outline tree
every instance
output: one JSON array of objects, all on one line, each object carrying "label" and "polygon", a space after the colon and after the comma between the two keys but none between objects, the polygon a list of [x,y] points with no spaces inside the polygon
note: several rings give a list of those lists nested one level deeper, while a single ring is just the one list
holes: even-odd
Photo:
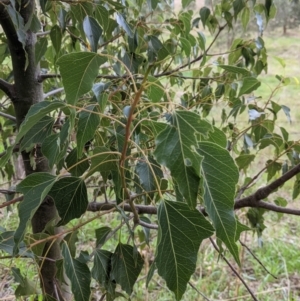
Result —
[{"label": "tree", "polygon": [[274,21],[272,25],[275,26],[281,26],[283,30],[283,34],[286,35],[287,33],[288,28],[294,28],[299,26],[300,20],[300,5],[299,0],[296,0],[286,1],[277,0],[274,2],[278,8],[278,12]]},{"label": "tree", "polygon": [[[276,11],[272,1],[250,5],[249,0],[222,1],[211,8],[203,6],[195,18],[189,7],[191,1],[182,0],[182,9],[177,13],[172,12],[166,3],[155,1],[135,1],[121,2],[108,0],[104,3],[96,1],[16,1],[1,0],[0,11],[1,36],[0,57],[2,64],[0,87],[2,91],[1,132],[4,149],[0,161],[3,174],[10,180],[13,173],[12,165],[15,154],[22,154],[26,175],[15,188],[1,191],[18,196],[3,203],[1,208],[18,203],[19,224],[14,231],[2,228],[0,248],[13,256],[22,256],[36,261],[44,300],[88,300],[91,293],[91,278],[95,279],[107,300],[112,300],[121,294],[117,285],[129,295],[143,267],[143,261],[137,242],[151,243],[150,228],[158,233],[155,258],[148,273],[147,284],[155,271],[164,279],[177,300],[181,299],[196,265],[197,255],[201,242],[208,238],[223,258],[225,248],[239,265],[238,242],[241,232],[255,229],[261,234],[262,209],[299,215],[299,211],[284,207],[278,198],[274,204],[264,200],[287,181],[295,179],[293,198],[299,195],[299,144],[290,140],[286,129],[275,130],[277,114],[281,109],[289,116],[289,108],[276,103],[271,97],[264,103],[251,96],[260,87],[259,75],[267,69],[267,52],[261,35],[254,40],[235,39],[228,51],[215,55],[212,48],[223,32],[230,30],[234,22],[240,18],[245,29],[250,19],[256,15],[259,31]],[[107,213],[121,219],[121,225],[113,229],[106,226],[95,229],[95,246],[91,253],[76,251],[77,230]],[[270,158],[259,173],[247,178],[243,176],[262,149],[275,147],[275,157]],[[17,269],[13,269],[14,276],[21,282],[16,291],[17,296],[37,293],[28,280]],[[242,224],[233,212],[249,206],[248,214],[252,229]],[[269,184],[251,193],[247,193],[262,172],[267,174]],[[250,126],[241,128],[236,120],[248,109]],[[219,117],[212,113],[216,103],[225,104]],[[207,28],[213,37],[209,44],[199,26]],[[106,249],[107,241],[115,240],[115,250]],[[93,217],[81,220],[86,211],[96,212]],[[278,88],[287,83],[287,79],[278,76]],[[285,156],[289,163],[282,163],[279,159]],[[213,241],[216,234],[218,245]],[[32,233],[28,228],[31,221]],[[140,225],[144,232],[138,231]]]}]

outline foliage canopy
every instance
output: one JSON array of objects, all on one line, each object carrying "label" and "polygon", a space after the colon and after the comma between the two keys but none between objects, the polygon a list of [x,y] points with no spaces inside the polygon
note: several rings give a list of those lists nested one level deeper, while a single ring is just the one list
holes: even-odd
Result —
[{"label": "foliage canopy", "polygon": [[[265,24],[277,13],[272,0],[265,1],[223,0],[213,6],[204,6],[196,11],[193,1],[182,0],[181,9],[176,13],[168,3],[155,0],[105,1],[39,1],[34,9],[34,0],[18,2],[1,0],[0,7],[2,31],[0,48],[2,112],[1,116],[3,150],[0,161],[3,175],[11,181],[14,173],[12,164],[14,153],[21,152],[30,162],[31,171],[18,184],[13,192],[22,196],[12,202],[22,200],[18,207],[19,224],[15,231],[1,229],[0,248],[13,256],[19,255],[36,259],[41,269],[41,257],[46,257],[50,242],[60,239],[61,259],[55,260],[55,277],[63,284],[68,277],[75,301],[90,300],[92,278],[109,301],[133,292],[135,283],[144,266],[141,250],[153,242],[153,232],[157,232],[156,253],[147,278],[147,286],[155,271],[164,279],[177,300],[181,299],[191,276],[195,270],[200,243],[216,234],[217,242],[216,250],[223,255],[226,248],[239,265],[238,242],[241,232],[251,230],[239,221],[235,210],[245,207],[252,207],[247,214],[252,228],[261,234],[263,223],[262,208],[284,212],[284,205],[278,197],[276,205],[262,200],[292,177],[296,177],[293,198],[299,195],[299,144],[289,139],[289,133],[283,128],[276,128],[277,114],[282,110],[290,119],[289,108],[274,101],[272,95],[267,99],[260,99],[256,91],[262,85],[258,76],[268,68],[267,53],[262,35]],[[99,225],[95,230],[95,242],[92,250],[88,248],[80,253],[76,250],[77,230],[102,216],[113,212],[120,225],[116,227]],[[257,33],[254,39],[237,38],[221,53],[215,53],[212,48],[224,33],[232,30],[234,22],[240,22],[244,30],[254,17],[257,24]],[[14,95],[27,89],[17,75],[32,68],[31,81],[47,92],[42,97],[34,94],[26,107],[18,108],[20,101]],[[41,231],[29,231],[28,226],[47,198],[53,199],[58,216],[46,221]],[[266,148],[273,148],[275,155],[265,160],[266,164],[257,175],[245,176],[256,156]],[[18,295],[30,295],[38,292],[15,268],[14,273],[21,281]],[[263,171],[267,174],[269,185],[249,195],[248,190]],[[23,56],[23,69],[15,63],[14,45],[19,45]],[[42,285],[42,290],[49,300],[62,300],[59,296],[48,292]],[[42,170],[36,167],[38,158],[47,163],[47,168]],[[278,76],[278,87],[288,84],[289,79]],[[238,122],[246,116],[249,121],[246,127]],[[99,212],[83,219],[86,211]],[[63,231],[56,233],[57,227],[66,225]],[[12,99],[12,103],[6,102],[6,96]],[[281,172],[281,176],[272,182]]]}]

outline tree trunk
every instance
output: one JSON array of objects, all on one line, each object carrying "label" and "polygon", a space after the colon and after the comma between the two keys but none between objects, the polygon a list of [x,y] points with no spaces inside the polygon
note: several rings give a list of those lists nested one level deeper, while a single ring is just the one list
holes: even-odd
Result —
[{"label": "tree trunk", "polygon": [[[15,28],[5,6],[0,4],[0,23],[7,38],[13,67],[14,84],[5,91],[10,98],[14,106],[16,116],[17,126],[19,128],[27,113],[32,105],[43,100],[43,88],[42,84],[39,80],[40,70],[39,64],[35,64],[35,52],[36,34],[28,30],[26,34],[25,46],[19,40]],[[56,260],[60,258],[60,247],[58,241],[47,243],[44,249],[44,254],[46,258],[39,263],[39,270],[41,286],[45,299],[49,296],[57,300],[66,300],[58,281],[56,278]],[[54,202],[50,197],[46,197],[32,219],[32,225],[33,233],[39,233],[44,231],[46,225],[57,216],[57,212]],[[47,160],[42,154],[39,145],[36,145],[34,153],[35,167],[33,168],[31,164],[31,154],[23,151],[22,155],[26,176],[36,172],[50,172]],[[19,7],[17,8],[24,20],[25,25],[35,10],[35,0],[22,0]]]}]

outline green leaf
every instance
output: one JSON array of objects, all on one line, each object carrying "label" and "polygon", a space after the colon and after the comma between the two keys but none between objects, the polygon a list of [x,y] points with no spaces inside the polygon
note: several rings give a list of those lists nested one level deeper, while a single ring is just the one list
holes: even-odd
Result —
[{"label": "green leaf", "polygon": [[236,0],[233,2],[234,16],[236,20],[237,16],[239,13],[245,6],[245,0]]},{"label": "green leaf", "polygon": [[105,147],[95,147],[93,151],[93,154],[90,159],[91,161],[91,166],[89,171],[89,175],[90,175],[97,171],[101,172],[105,172],[116,171],[118,170],[117,161],[118,163],[119,159],[116,153],[114,153],[109,149]]},{"label": "green leaf", "polygon": [[38,64],[46,52],[47,51],[48,39],[46,38],[40,38],[35,45],[35,64]]},{"label": "green leaf", "polygon": [[136,166],[136,172],[138,176],[140,183],[145,192],[152,192],[160,188],[156,186],[157,182],[159,186],[160,180],[162,177],[163,179],[163,173],[161,169],[159,164],[152,158],[148,156],[148,160],[144,157],[142,157],[138,162]]},{"label": "green leaf", "polygon": [[109,27],[109,13],[107,9],[103,6],[98,4],[99,5],[95,5],[95,16],[97,20],[102,27],[105,33]]},{"label": "green leaf", "polygon": [[90,105],[86,107],[79,114],[79,120],[78,122],[76,138],[77,142],[77,157],[80,158],[84,149],[85,144],[89,141],[94,138],[94,135],[96,130],[99,125],[100,121],[100,119],[98,111],[98,106],[94,105]]},{"label": "green leaf", "polygon": [[238,164],[239,170],[246,170],[254,159],[255,159],[256,156],[254,155],[247,154],[243,154],[239,156],[235,159],[237,166]]},{"label": "green leaf", "polygon": [[[0,235],[0,250],[1,250],[8,253],[9,255],[13,255],[14,253],[14,245],[15,247],[14,236],[15,232],[13,231],[7,231],[3,230],[6,232],[1,232]],[[24,241],[21,241],[19,245],[19,251],[18,255],[25,257],[34,258],[34,254],[29,250],[28,249],[27,245],[25,245]]]},{"label": "green leaf", "polygon": [[225,148],[227,147],[227,138],[224,132],[218,128],[214,126],[213,127],[213,131],[212,131],[208,133],[208,138],[203,140],[206,140],[214,143],[217,144],[222,147]]},{"label": "green leaf", "polygon": [[251,75],[250,71],[244,68],[231,65],[217,65],[221,68],[231,73],[238,74],[240,74],[244,76],[248,76],[247,77]]},{"label": "green leaf", "polygon": [[17,185],[16,190],[24,195],[24,199],[20,204],[18,209],[19,213],[20,222],[18,227],[15,233],[14,238],[15,243],[14,254],[18,254],[18,246],[23,239],[26,229],[29,223],[33,216],[53,185],[55,181],[55,177],[49,173],[45,173],[38,172],[29,175],[22,181]]},{"label": "green leaf", "polygon": [[213,222],[217,237],[223,241],[235,259],[238,264],[240,264],[237,245],[236,245],[235,240],[237,224],[234,213],[234,200],[236,187],[239,177],[238,169],[228,151],[221,147],[210,142],[200,142],[198,152],[203,158],[201,169],[204,191],[204,200],[206,211]]},{"label": "green leaf", "polygon": [[290,108],[284,105],[281,106],[290,124],[292,122],[290,112]]},{"label": "green leaf", "polygon": [[64,237],[64,241],[66,242],[70,253],[73,258],[76,256],[76,244],[78,241],[78,230],[76,230],[69,233]]},{"label": "green leaf", "polygon": [[57,55],[60,51],[61,50],[62,34],[60,27],[58,25],[54,25],[51,30],[50,32],[50,36],[52,43],[53,46],[55,50],[55,51]]},{"label": "green leaf", "polygon": [[113,255],[111,260],[112,264],[111,279],[116,281],[117,284],[121,285],[122,289],[130,295],[132,292],[134,283],[135,283],[142,269],[144,262],[139,252],[135,251],[133,247],[130,245],[119,243]]},{"label": "green leaf", "polygon": [[[49,237],[49,235],[45,233],[37,233],[35,234],[28,234],[26,235],[24,240],[26,244],[26,245],[30,245],[40,240],[41,240],[45,239]],[[43,256],[44,254],[44,248],[47,242],[45,241],[33,246],[32,245],[30,249],[32,253],[36,256]]]},{"label": "green leaf", "polygon": [[116,16],[116,20],[120,27],[122,27],[125,31],[129,37],[133,38],[134,36],[134,34],[130,26],[126,21],[123,15],[119,13],[117,13]]},{"label": "green leaf", "polygon": [[165,93],[165,88],[161,85],[160,81],[156,78],[151,76],[148,76],[148,85],[146,91],[148,97],[150,101],[151,101],[154,103],[160,102],[163,97]]},{"label": "green leaf", "polygon": [[64,266],[67,277],[71,280],[71,286],[75,301],[86,301],[90,300],[91,289],[90,291],[91,274],[87,265],[75,259],[73,259],[66,243],[64,242],[62,245],[62,254],[64,258]]},{"label": "green leaf", "polygon": [[73,176],[78,177],[82,175],[89,167],[89,163],[85,154],[79,159],[77,157],[77,148],[74,148],[69,154],[66,158],[66,160],[65,160],[68,170]]},{"label": "green leaf", "polygon": [[63,108],[66,106],[64,103],[57,101],[49,102],[51,101],[43,101],[31,106],[23,122],[20,127],[19,132],[16,139],[16,142],[19,142],[22,137],[40,120],[47,114],[54,110],[58,109]]},{"label": "green leaf", "polygon": [[282,164],[272,160],[268,160],[267,163],[267,170],[268,176],[267,181],[269,181],[275,176],[277,172],[280,172],[282,168]]},{"label": "green leaf", "polygon": [[193,0],[181,0],[182,6],[182,8],[186,8],[189,4],[193,2]]},{"label": "green leaf", "polygon": [[29,296],[37,293],[35,283],[31,281],[26,277],[25,277],[21,274],[20,269],[12,267],[12,271],[14,278],[15,281],[19,283],[15,291],[15,295],[17,299],[18,298],[22,296]]},{"label": "green leaf", "polygon": [[241,18],[242,24],[245,31],[246,29],[250,19],[250,9],[246,6],[245,6],[242,11]]},{"label": "green leaf", "polygon": [[95,230],[96,238],[96,247],[100,246],[98,245],[103,245],[105,241],[107,236],[111,231],[112,229],[108,227],[104,227],[106,226],[99,228]]},{"label": "green leaf", "polygon": [[50,169],[52,169],[55,163],[57,163],[57,161],[60,151],[60,135],[58,132],[57,134],[53,134],[45,138],[45,139],[42,144],[42,148],[41,149],[43,154],[48,160],[48,164]]},{"label": "green leaf", "polygon": [[30,147],[32,144],[43,143],[46,137],[47,137],[52,133],[53,129],[54,120],[53,118],[48,116],[44,116],[44,117],[35,123],[28,131],[24,136],[20,144],[20,149],[21,151],[25,149]]},{"label": "green leaf", "polygon": [[66,93],[66,98],[68,103],[74,105],[77,101],[80,96],[90,91],[95,79],[99,72],[99,68],[102,64],[106,62],[106,57],[100,56],[96,53],[80,52],[72,53],[61,56],[57,62],[60,68],[63,83]]},{"label": "green leaf", "polygon": [[255,78],[253,77],[247,77],[243,79],[242,87],[241,87],[239,92],[239,96],[246,94],[248,94],[258,89],[258,88],[261,84],[262,83]]},{"label": "green leaf", "polygon": [[96,20],[93,17],[87,16],[84,18],[83,25],[83,29],[86,36],[89,42],[91,49],[93,52],[97,52],[98,47],[98,43],[100,38],[102,34],[102,30],[100,26]]},{"label": "green leaf", "polygon": [[203,27],[205,28],[205,25],[207,20],[210,15],[210,9],[206,7],[202,7],[200,10],[200,16]]},{"label": "green leaf", "polygon": [[88,201],[86,185],[82,179],[74,177],[60,178],[53,186],[49,193],[50,196],[54,199],[58,213],[61,218],[57,226],[64,225],[70,221],[75,218],[79,218],[86,210],[88,205]]},{"label": "green leaf", "polygon": [[201,119],[198,114],[187,111],[176,111],[172,117],[174,121],[175,125],[170,125],[164,130],[160,132],[156,139],[156,147],[154,154],[159,163],[169,168],[172,176],[176,180],[180,192],[184,197],[191,208],[196,207],[196,200],[199,186],[200,176],[201,157],[195,150],[197,147],[197,136],[202,135],[207,136],[208,132],[213,129],[209,123]]},{"label": "green leaf", "polygon": [[155,263],[157,267],[159,275],[164,278],[169,289],[175,293],[176,300],[180,300],[186,289],[187,284],[196,267],[197,256],[201,242],[212,235],[214,231],[212,226],[198,210],[189,208],[187,204],[167,201],[162,201],[158,208],[158,221],[159,225],[157,250],[156,254]]},{"label": "green leaf", "polygon": [[110,252],[106,250],[102,250],[96,249],[94,255],[94,264],[92,270],[92,277],[96,280],[97,280],[101,287],[104,288],[111,293],[114,291],[116,284],[115,284],[110,280],[111,264],[111,260],[113,253]]},{"label": "green leaf", "polygon": [[185,53],[187,57],[189,57],[191,53],[191,45],[190,43],[186,38],[180,37],[180,41],[182,49]]}]

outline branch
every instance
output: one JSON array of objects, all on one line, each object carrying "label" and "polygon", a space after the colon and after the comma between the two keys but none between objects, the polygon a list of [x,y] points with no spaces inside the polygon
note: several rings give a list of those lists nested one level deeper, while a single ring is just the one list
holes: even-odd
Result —
[{"label": "branch", "polygon": [[47,93],[44,94],[44,99],[51,96],[61,92],[64,91],[64,88],[58,88],[53,90],[52,90]]},{"label": "branch", "polygon": [[[6,81],[2,79],[0,79],[0,90],[2,90],[11,100],[13,97],[15,92],[14,89],[14,85],[10,84]],[[0,13],[0,17],[1,19],[1,15]]]},{"label": "branch", "polygon": [[[259,189],[254,193],[249,196],[243,198],[236,201],[234,207],[235,209],[239,209],[245,207],[254,207],[267,208],[265,207],[260,207],[263,206],[267,206],[264,204],[269,204],[264,202],[259,202],[267,197],[278,188],[293,177],[299,173],[300,173],[300,164],[298,164],[280,177],[268,185]],[[274,209],[280,208],[283,209],[288,209],[274,205]],[[259,203],[260,206],[258,206],[258,201]],[[283,212],[281,211],[276,211],[279,212]]]},{"label": "branch", "polygon": [[8,207],[9,205],[19,202],[23,200],[23,196],[19,196],[19,197],[12,199],[14,200],[7,201],[2,204],[0,204],[0,208]]},{"label": "branch", "polygon": [[227,264],[233,272],[240,280],[248,291],[253,299],[253,300],[258,301],[259,301],[255,296],[251,289],[250,288],[244,280],[239,274],[236,270],[227,259],[220,251],[216,244],[212,238],[209,238],[212,244],[215,249],[219,254],[222,258]]},{"label": "branch", "polygon": [[[110,203],[105,202],[101,203],[97,202],[90,202],[88,205],[87,211],[95,212],[100,211],[107,211],[113,209],[117,204],[114,202],[108,202]],[[138,214],[157,214],[157,207],[153,206],[141,205],[136,205],[135,203],[135,208]],[[131,208],[129,204],[123,204],[122,207],[123,210],[127,212],[132,212]]]},{"label": "branch", "polygon": [[225,28],[227,24],[224,25],[219,27],[219,29],[216,35],[204,53],[203,53],[193,60],[178,67],[172,70],[158,74],[154,75],[154,77],[158,77],[167,76],[179,71],[180,70],[197,62],[201,60],[207,53],[211,48],[224,28]]},{"label": "branch", "polygon": [[15,117],[11,115],[0,111],[0,116],[1,116],[13,121],[16,121],[16,117]]}]

